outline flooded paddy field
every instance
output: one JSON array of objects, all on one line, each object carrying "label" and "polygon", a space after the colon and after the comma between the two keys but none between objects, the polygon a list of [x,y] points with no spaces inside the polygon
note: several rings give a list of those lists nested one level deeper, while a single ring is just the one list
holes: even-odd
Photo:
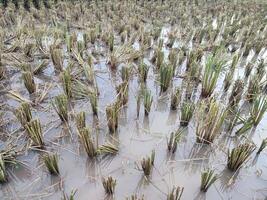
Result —
[{"label": "flooded paddy field", "polygon": [[109,0],[105,1],[48,1],[44,0],[14,1],[2,1],[0,17],[0,122],[0,199],[26,199],[77,200],[96,199],[137,200],[230,199],[246,199],[265,200],[267,195],[267,117],[266,113],[267,107],[267,68],[267,1],[206,1],[202,0],[186,1]]}]

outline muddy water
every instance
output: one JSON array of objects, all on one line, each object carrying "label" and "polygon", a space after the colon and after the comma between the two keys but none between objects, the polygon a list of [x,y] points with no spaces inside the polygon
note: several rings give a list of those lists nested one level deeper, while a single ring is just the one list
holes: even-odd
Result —
[{"label": "muddy water", "polygon": [[[170,133],[179,127],[179,111],[170,111],[170,94],[159,95],[159,84],[151,66],[148,77],[147,86],[152,92],[153,96],[152,110],[148,118],[144,117],[143,108],[138,119],[136,115],[136,96],[138,89],[138,79],[135,73],[131,76],[129,91],[129,103],[121,110],[118,134],[109,135],[106,123],[105,106],[114,101],[116,96],[115,86],[121,81],[119,73],[111,73],[104,57],[98,60],[95,65],[97,84],[100,92],[99,101],[99,119],[92,117],[90,102],[86,100],[72,100],[70,115],[82,111],[86,111],[86,122],[92,129],[92,134],[97,137],[100,144],[110,140],[119,144],[119,152],[117,156],[101,157],[94,159],[89,159],[78,142],[76,129],[72,118],[68,126],[62,124],[51,105],[51,98],[63,92],[57,76],[55,76],[52,65],[45,71],[44,75],[35,77],[35,80],[40,86],[47,82],[53,83],[53,88],[48,92],[48,97],[44,102],[33,109],[33,116],[40,118],[48,151],[56,152],[59,156],[60,177],[50,176],[44,166],[40,156],[41,153],[30,149],[27,154],[18,158],[26,164],[12,168],[9,172],[10,179],[8,183],[1,186],[0,199],[46,199],[57,200],[61,198],[63,189],[68,195],[74,189],[78,189],[74,199],[82,200],[89,199],[101,200],[106,198],[101,181],[102,177],[112,176],[117,179],[117,184],[114,199],[124,199],[132,194],[144,195],[146,199],[164,199],[173,186],[181,186],[185,188],[182,199],[263,199],[267,194],[266,186],[267,176],[266,164],[267,156],[265,151],[257,157],[254,153],[247,164],[242,168],[238,174],[233,174],[226,169],[227,155],[227,149],[238,142],[237,138],[224,134],[216,139],[214,145],[204,145],[196,144],[195,127],[195,119],[193,119],[185,130],[175,155],[169,155],[167,151],[166,140]],[[214,168],[220,178],[211,187],[206,194],[199,192],[201,171],[209,167]],[[145,178],[140,168],[140,161],[142,157],[150,154],[153,148],[156,152],[155,166],[150,179]],[[261,140],[267,136],[267,114],[251,135],[251,139],[259,147]],[[21,79],[21,73],[15,72],[9,81],[10,89],[20,92],[25,98],[29,98],[26,90]],[[21,126],[14,121],[7,126],[10,132],[16,131],[23,133],[19,128]],[[9,108],[16,108],[20,103],[8,98],[4,100]],[[222,94],[223,75],[219,81],[215,93]],[[181,86],[183,80],[175,77],[172,85]],[[241,64],[236,77],[243,76],[243,68]],[[5,114],[8,119],[15,119],[10,111]],[[199,86],[195,96],[199,97]],[[167,31],[163,30],[163,38]],[[166,48],[164,53],[169,54]],[[227,94],[222,100],[227,99]]]}]

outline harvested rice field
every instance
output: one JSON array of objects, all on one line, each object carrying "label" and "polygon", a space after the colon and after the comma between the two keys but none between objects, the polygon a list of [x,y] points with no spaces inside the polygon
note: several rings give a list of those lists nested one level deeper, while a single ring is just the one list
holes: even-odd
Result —
[{"label": "harvested rice field", "polygon": [[0,185],[0,200],[112,200],[218,200],[267,200],[267,192],[267,94],[267,1],[259,0],[105,0],[1,0],[0,13]]}]

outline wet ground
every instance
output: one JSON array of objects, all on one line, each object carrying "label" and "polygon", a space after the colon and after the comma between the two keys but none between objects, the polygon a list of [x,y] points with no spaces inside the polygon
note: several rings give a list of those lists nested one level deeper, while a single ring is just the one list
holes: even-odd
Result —
[{"label": "wet ground", "polygon": [[[258,156],[254,153],[242,169],[237,173],[232,173],[226,168],[227,158],[227,149],[233,147],[240,139],[226,134],[223,130],[220,137],[215,140],[214,144],[210,145],[197,144],[195,132],[195,118],[192,119],[188,127],[184,129],[182,139],[178,146],[177,151],[173,156],[168,153],[166,142],[170,133],[179,127],[179,120],[180,110],[170,111],[170,92],[161,95],[157,75],[150,66],[147,86],[153,93],[153,102],[150,116],[145,118],[142,105],[139,119],[136,115],[136,97],[139,87],[137,73],[134,69],[129,84],[129,102],[120,112],[118,133],[111,135],[108,131],[105,110],[106,105],[113,102],[116,97],[115,86],[122,81],[118,72],[112,72],[108,66],[106,58],[100,56],[95,61],[95,69],[97,84],[100,92],[99,101],[99,118],[93,117],[89,100],[71,100],[70,111],[71,120],[68,125],[62,124],[51,104],[53,97],[63,92],[58,76],[54,72],[52,64],[45,70],[43,75],[36,76],[35,81],[41,87],[48,83],[52,84],[46,99],[39,105],[32,108],[33,118],[39,117],[42,125],[46,146],[45,150],[57,153],[59,158],[60,177],[55,177],[50,175],[43,164],[41,157],[42,152],[33,149],[17,159],[24,162],[24,166],[18,165],[9,169],[9,182],[1,186],[0,199],[46,199],[57,200],[61,198],[63,190],[68,194],[74,189],[78,189],[74,199],[82,200],[89,199],[101,200],[106,198],[101,179],[110,175],[118,180],[115,192],[114,199],[124,199],[132,194],[144,195],[146,199],[164,199],[173,186],[180,186],[184,187],[183,199],[264,199],[267,195],[267,162],[266,150]],[[74,123],[73,114],[81,111],[86,111],[86,123],[92,129],[92,133],[99,143],[106,141],[112,141],[119,145],[119,153],[115,156],[99,157],[95,159],[89,159],[79,142],[77,136],[77,131]],[[5,95],[1,95],[1,103],[6,105],[5,119],[10,121],[7,126],[8,131],[16,136],[21,134],[25,134],[11,111],[19,106],[18,102]],[[7,89],[16,91],[29,100],[28,93],[23,84],[20,71],[10,66],[9,75],[10,79],[4,81]],[[200,172],[209,167],[213,168],[219,176],[218,180],[211,186],[207,193],[200,192]],[[154,148],[156,153],[155,165],[150,179],[144,177],[140,165],[141,158],[150,154]],[[255,130],[246,135],[259,147],[261,142],[267,135],[267,114]],[[223,104],[228,94],[223,94],[222,84],[224,75],[219,80],[215,93]],[[178,77],[184,73],[185,60],[173,81],[173,86],[182,86],[184,80]],[[242,63],[246,63],[253,55],[252,51],[250,57],[240,63],[238,72],[235,77],[243,76],[244,68]],[[145,62],[152,66],[149,60],[152,55],[152,50],[147,52]],[[195,103],[199,98],[200,86],[195,92]],[[162,37],[165,38],[168,27],[162,31]],[[25,137],[20,137],[19,143],[26,143]],[[165,51],[166,57],[169,51],[166,47]],[[135,70],[137,64],[133,63]],[[266,54],[262,54],[266,59]]]}]

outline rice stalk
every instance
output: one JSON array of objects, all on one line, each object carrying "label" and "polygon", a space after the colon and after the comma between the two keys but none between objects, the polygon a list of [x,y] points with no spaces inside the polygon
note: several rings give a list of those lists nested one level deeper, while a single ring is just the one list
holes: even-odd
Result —
[{"label": "rice stalk", "polygon": [[68,98],[71,98],[72,96],[72,79],[71,74],[69,69],[65,69],[67,70],[63,70],[61,77],[63,89],[65,94]]},{"label": "rice stalk", "polygon": [[40,5],[40,1],[38,0],[32,0],[32,2],[34,6],[37,10],[39,10],[41,6]]},{"label": "rice stalk", "polygon": [[176,35],[176,31],[173,31],[169,33],[168,36],[168,40],[166,46],[170,48],[172,48],[174,43],[175,43],[176,37],[175,33]]},{"label": "rice stalk", "polygon": [[145,83],[147,79],[149,68],[150,67],[143,62],[142,62],[138,65],[138,69],[140,80]]},{"label": "rice stalk", "polygon": [[34,105],[38,105],[43,102],[43,101],[47,95],[50,89],[52,88],[53,84],[51,83],[45,83],[45,84],[40,92],[39,92],[34,100],[34,104],[33,102]]},{"label": "rice stalk", "polygon": [[117,92],[119,101],[123,104],[121,105],[123,105],[127,104],[128,100],[128,95],[129,85],[128,85],[129,83],[125,81],[125,82],[122,83],[116,87]]},{"label": "rice stalk", "polygon": [[43,60],[38,66],[34,68],[33,73],[35,75],[37,75],[41,73],[48,67],[49,61],[47,60]]},{"label": "rice stalk", "polygon": [[76,126],[78,131],[79,131],[86,127],[85,114],[85,113],[86,112],[82,111],[78,113],[75,117]]},{"label": "rice stalk", "polygon": [[186,83],[185,94],[184,98],[186,101],[190,101],[192,97],[195,85],[192,81],[188,80],[188,78],[186,78]]},{"label": "rice stalk", "polygon": [[261,95],[256,98],[255,99],[252,106],[250,113],[251,117],[253,121],[254,126],[257,126],[259,124],[263,117],[267,109],[267,97],[265,95]]},{"label": "rice stalk", "polygon": [[32,57],[35,46],[35,44],[31,43],[26,43],[23,49],[24,54],[28,57]]},{"label": "rice stalk", "polygon": [[151,91],[150,91],[146,89],[146,91],[145,89],[143,94],[144,102],[144,112],[146,116],[148,116],[150,112],[153,100],[153,96],[151,95]]},{"label": "rice stalk", "polygon": [[35,93],[36,89],[36,87],[32,73],[29,71],[25,72],[23,72],[22,75],[22,79],[23,77],[24,84],[29,93],[31,94]]},{"label": "rice stalk", "polygon": [[0,80],[2,80],[4,78],[5,74],[5,68],[1,60],[1,53],[0,55]]},{"label": "rice stalk", "polygon": [[[193,65],[197,65],[198,59],[199,54],[198,56],[199,51],[198,53],[199,50],[198,49],[196,50],[192,50],[189,54],[188,61],[187,59],[186,71],[190,71]],[[200,60],[202,56],[203,55],[201,55]]]},{"label": "rice stalk", "polygon": [[90,39],[91,44],[95,44],[96,38],[97,40],[96,29],[91,29],[89,33]]},{"label": "rice stalk", "polygon": [[4,9],[6,9],[8,6],[8,0],[2,0],[1,3]]},{"label": "rice stalk", "polygon": [[180,186],[176,187],[173,187],[171,191],[172,192],[169,192],[167,196],[167,200],[181,200],[182,195],[184,190],[184,187],[179,187]]},{"label": "rice stalk", "polygon": [[172,132],[168,141],[167,142],[167,147],[169,152],[174,153],[176,152],[177,148],[177,144],[180,142],[183,131],[182,129],[178,129],[176,132]]},{"label": "rice stalk", "polygon": [[163,92],[167,91],[172,80],[173,74],[173,70],[172,72],[173,68],[170,66],[166,65],[162,65],[160,69],[160,82],[161,92]]},{"label": "rice stalk", "polygon": [[187,126],[193,115],[195,108],[195,106],[193,102],[183,102],[181,106],[180,121],[180,125],[183,126]]},{"label": "rice stalk", "polygon": [[50,9],[51,7],[49,2],[47,1],[49,0],[44,0],[43,2],[44,6],[46,9]]},{"label": "rice stalk", "polygon": [[62,71],[63,69],[63,58],[61,50],[52,45],[50,47],[50,53],[53,64],[56,71]]},{"label": "rice stalk", "polygon": [[88,156],[91,158],[95,157],[97,154],[96,145],[95,147],[94,141],[91,136],[91,134],[89,128],[82,128],[84,129],[80,129],[78,133],[79,135],[80,140]]},{"label": "rice stalk", "polygon": [[118,127],[118,116],[119,108],[117,103],[113,103],[115,104],[108,105],[106,108],[106,117],[108,122],[108,126],[110,133],[115,133]]},{"label": "rice stalk", "polygon": [[252,47],[252,43],[250,42],[249,42],[245,44],[244,49],[243,56],[248,56]]},{"label": "rice stalk", "polygon": [[[6,123],[5,119],[4,118],[4,112],[0,111],[0,130],[2,130],[2,126],[3,128]],[[2,106],[0,106],[1,110],[2,108]]]},{"label": "rice stalk", "polygon": [[199,115],[197,118],[198,119],[197,123],[196,132],[197,138],[197,142],[210,144],[208,143],[213,143],[214,139],[220,134],[221,128],[227,113],[225,110],[221,109],[221,105],[218,103],[213,99],[206,103],[205,101],[201,102]]},{"label": "rice stalk", "polygon": [[236,54],[233,58],[232,63],[230,67],[229,71],[226,75],[224,81],[224,91],[227,91],[229,88],[233,80],[234,75],[235,71],[237,65],[239,60],[239,56],[237,55]]},{"label": "rice stalk", "polygon": [[231,109],[226,109],[228,110],[227,117],[228,123],[226,129],[230,133],[232,132],[234,128],[239,122],[241,118],[241,110],[239,107],[236,111]]},{"label": "rice stalk", "polygon": [[44,53],[46,52],[45,48],[46,49],[43,44],[44,31],[39,29],[39,30],[34,31],[34,36],[36,47],[37,49]]},{"label": "rice stalk", "polygon": [[89,98],[92,110],[94,116],[98,116],[98,96],[96,91],[94,91],[95,92],[92,92],[89,94]]},{"label": "rice stalk", "polygon": [[98,147],[97,152],[99,154],[109,154],[113,155],[117,154],[119,150],[117,146],[109,142],[107,143],[102,145]]},{"label": "rice stalk", "polygon": [[4,183],[7,182],[7,174],[6,169],[5,162],[3,158],[2,154],[0,154],[0,183]]},{"label": "rice stalk", "polygon": [[245,68],[245,77],[248,78],[249,77],[251,73],[253,68],[253,64],[250,62],[248,63],[247,64]]},{"label": "rice stalk", "polygon": [[26,102],[22,102],[24,103],[21,103],[20,107],[15,110],[15,115],[16,117],[20,122],[23,127],[25,127],[26,124],[32,120],[32,116],[30,108],[30,104]]},{"label": "rice stalk", "polygon": [[62,94],[60,95],[59,95],[55,97],[53,102],[52,103],[53,106],[55,110],[60,118],[62,122],[67,122],[68,120],[68,100],[66,95]]},{"label": "rice stalk", "polygon": [[75,58],[79,60],[79,64],[83,67],[83,70],[85,74],[86,80],[87,78],[88,83],[92,83],[95,84],[95,76],[94,72],[93,57],[91,56],[89,56],[87,64],[84,60],[79,56]]},{"label": "rice stalk", "polygon": [[234,84],[234,86],[231,93],[229,100],[229,103],[230,107],[236,106],[240,102],[244,88],[244,83],[241,79],[237,79]]},{"label": "rice stalk", "polygon": [[253,120],[250,116],[248,119],[242,120],[242,125],[243,123],[242,127],[241,127],[237,130],[235,134],[238,136],[242,135],[243,134],[249,130],[253,127]]},{"label": "rice stalk", "polygon": [[137,106],[136,107],[137,117],[139,117],[140,112],[141,102],[143,95],[142,94],[142,90],[139,90],[137,95],[136,102]]},{"label": "rice stalk", "polygon": [[223,114],[224,114],[220,109],[220,105],[212,99],[210,102],[208,102],[202,101],[200,105],[200,112],[197,114],[199,115],[196,129],[197,141],[202,143],[203,142],[210,144],[209,143],[213,142],[215,136],[219,134],[219,131],[223,121]]},{"label": "rice stalk", "polygon": [[240,145],[234,148],[230,151],[229,149],[228,152],[228,156],[227,165],[228,169],[232,171],[236,171],[241,168],[242,165],[247,161],[249,157],[255,149],[255,147],[253,144],[247,143],[243,143],[245,144],[240,144]]},{"label": "rice stalk", "polygon": [[114,35],[112,32],[109,36],[108,41],[109,50],[112,52],[114,48]]},{"label": "rice stalk", "polygon": [[126,66],[123,66],[121,69],[121,77],[123,82],[128,82],[130,77],[130,68]]},{"label": "rice stalk", "polygon": [[7,96],[21,103],[23,102],[32,103],[31,101],[23,97],[18,93],[14,91],[11,90],[10,92],[9,90]]},{"label": "rice stalk", "polygon": [[221,60],[215,56],[209,56],[207,59],[204,69],[204,73],[202,81],[202,85],[201,96],[205,98],[211,96],[216,86],[217,82],[217,81],[222,70],[224,65],[224,61],[222,60]]},{"label": "rice stalk", "polygon": [[78,41],[77,44],[77,50],[81,57],[83,57],[83,52],[85,49],[85,45],[84,41]]},{"label": "rice stalk", "polygon": [[43,159],[45,165],[47,169],[50,173],[51,174],[55,175],[59,175],[58,159],[58,155],[56,154],[48,154],[44,156]]},{"label": "rice stalk", "polygon": [[42,134],[41,124],[39,119],[34,119],[32,120],[25,125],[26,130],[28,134],[28,135],[33,142],[35,146],[42,148],[44,145],[43,132]]},{"label": "rice stalk", "polygon": [[164,52],[159,49],[157,49],[156,52],[156,68],[159,69],[162,67],[164,60]]},{"label": "rice stalk", "polygon": [[254,49],[256,57],[257,56],[257,54],[258,56],[261,51],[261,49],[265,47],[265,42],[261,40],[257,40],[254,44],[253,50]]},{"label": "rice stalk", "polygon": [[152,37],[148,34],[150,33],[146,32],[142,34],[141,39],[141,50],[144,51],[148,49],[151,49],[152,45]]},{"label": "rice stalk", "polygon": [[214,170],[209,169],[201,173],[201,185],[200,190],[204,192],[208,192],[207,191],[212,184],[217,180],[217,176],[214,172]]},{"label": "rice stalk", "polygon": [[267,146],[267,138],[263,139],[259,149],[258,148],[257,154],[260,154]]},{"label": "rice stalk", "polygon": [[153,166],[154,166],[155,155],[155,151],[153,150],[150,156],[142,159],[141,164],[141,166],[145,176],[149,176],[151,174]]},{"label": "rice stalk", "polygon": [[200,68],[198,63],[194,62],[189,69],[187,73],[187,77],[186,78],[192,82],[195,83],[196,87],[197,86],[200,80],[201,70],[201,68]]},{"label": "rice stalk", "polygon": [[143,195],[140,197],[139,197],[135,194],[133,195],[129,196],[131,197],[126,197],[126,200],[145,200],[144,195]]},{"label": "rice stalk", "polygon": [[161,50],[162,50],[164,42],[163,38],[160,38],[158,42],[158,49]]},{"label": "rice stalk", "polygon": [[15,66],[16,66],[22,70],[24,72],[31,72],[32,71],[31,64],[26,62],[22,62],[22,63],[15,64]]},{"label": "rice stalk", "polygon": [[110,53],[108,60],[108,64],[109,64],[112,70],[115,70],[120,63],[126,63],[131,61],[134,59],[139,58],[142,54],[142,52],[135,50],[128,44],[125,44],[116,48],[111,52]]},{"label": "rice stalk", "polygon": [[67,195],[63,192],[63,196],[62,200],[74,200],[74,197],[77,191],[78,190],[72,190],[69,196]]},{"label": "rice stalk", "polygon": [[172,92],[171,99],[171,110],[177,110],[177,108],[180,102],[181,96],[181,92],[180,88],[176,87]]},{"label": "rice stalk", "polygon": [[262,81],[263,78],[266,74],[265,66],[264,61],[265,60],[261,59],[259,64],[256,69],[256,75],[257,77],[259,82]]},{"label": "rice stalk", "polygon": [[106,194],[111,195],[113,195],[115,191],[115,187],[117,182],[115,181],[117,180],[110,176],[108,177],[105,179],[106,178],[102,178],[102,184],[105,190]]},{"label": "rice stalk", "polygon": [[120,36],[121,36],[121,42],[124,43],[126,42],[127,35],[127,31],[123,31]]},{"label": "rice stalk", "polygon": [[89,35],[88,33],[83,33],[83,39],[86,50],[88,48],[88,44],[90,40]]},{"label": "rice stalk", "polygon": [[261,87],[260,82],[258,79],[257,75],[255,75],[251,77],[249,81],[247,92],[247,99],[249,102],[253,102],[255,98],[256,98],[258,94],[260,94]]},{"label": "rice stalk", "polygon": [[90,85],[82,83],[81,81],[76,80],[73,85],[72,92],[74,97],[75,96],[77,98],[88,98],[90,101],[90,95],[94,93],[95,92],[95,88],[91,87]]},{"label": "rice stalk", "polygon": [[156,40],[159,38],[161,33],[162,29],[161,27],[154,27],[153,32],[152,30],[153,39]]}]

